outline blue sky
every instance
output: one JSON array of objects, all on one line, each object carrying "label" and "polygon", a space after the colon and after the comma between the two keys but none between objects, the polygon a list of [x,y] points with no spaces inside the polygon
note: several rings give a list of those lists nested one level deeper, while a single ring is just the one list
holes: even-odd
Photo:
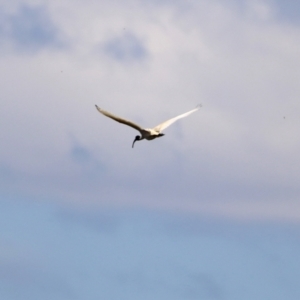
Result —
[{"label": "blue sky", "polygon": [[122,299],[261,299],[269,298],[276,299],[297,299],[300,295],[298,283],[300,262],[298,258],[300,247],[298,226],[288,224],[284,225],[256,223],[248,224],[196,215],[183,215],[154,212],[142,210],[87,211],[55,206],[48,203],[27,203],[11,200],[1,201],[1,226],[6,229],[1,231],[1,254],[0,289],[2,299],[97,299],[101,298]]},{"label": "blue sky", "polygon": [[[25,1],[0,1],[0,141],[0,198],[2,231],[0,237],[0,299],[100,299],[267,299],[299,299],[300,290],[296,281],[299,276],[299,237],[300,205],[299,201],[300,97],[299,79],[300,61],[299,5],[297,1],[184,1]],[[136,132],[104,117],[96,111],[95,105],[136,122],[145,127],[153,127],[164,120],[194,108],[200,102],[203,106],[199,111],[168,128],[164,137],[150,142],[143,141],[130,148]]]}]

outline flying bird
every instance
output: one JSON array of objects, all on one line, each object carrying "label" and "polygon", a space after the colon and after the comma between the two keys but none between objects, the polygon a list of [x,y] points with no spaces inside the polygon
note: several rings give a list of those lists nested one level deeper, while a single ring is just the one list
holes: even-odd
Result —
[{"label": "flying bird", "polygon": [[143,128],[136,124],[128,120],[119,117],[114,115],[109,112],[102,109],[95,105],[98,111],[105,116],[110,118],[118,122],[129,126],[139,131],[141,135],[141,136],[137,135],[134,140],[132,144],[132,148],[133,148],[136,141],[140,141],[144,139],[148,140],[152,140],[165,135],[161,132],[168,127],[173,123],[179,119],[183,118],[198,110],[201,106],[202,105],[197,105],[194,109],[170,119],[158,125],[151,129],[147,128]]}]

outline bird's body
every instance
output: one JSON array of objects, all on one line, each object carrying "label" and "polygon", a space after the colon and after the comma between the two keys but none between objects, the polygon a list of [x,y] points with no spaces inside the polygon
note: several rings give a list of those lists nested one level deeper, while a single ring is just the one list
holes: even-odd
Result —
[{"label": "bird's body", "polygon": [[202,105],[199,105],[194,109],[178,116],[168,120],[162,123],[151,129],[147,128],[143,128],[136,124],[128,120],[121,118],[110,113],[100,108],[96,105],[95,105],[98,111],[102,114],[120,123],[124,124],[133,128],[139,131],[141,135],[142,136],[136,136],[134,142],[133,140],[132,149],[134,146],[135,141],[139,141],[144,139],[148,140],[152,140],[165,135],[161,132],[166,128],[179,119],[185,117],[194,112],[198,110],[201,106]]},{"label": "bird's body", "polygon": [[146,128],[144,130],[143,128],[140,132],[142,136],[142,138],[148,140],[152,140],[156,138],[165,135],[152,129]]}]

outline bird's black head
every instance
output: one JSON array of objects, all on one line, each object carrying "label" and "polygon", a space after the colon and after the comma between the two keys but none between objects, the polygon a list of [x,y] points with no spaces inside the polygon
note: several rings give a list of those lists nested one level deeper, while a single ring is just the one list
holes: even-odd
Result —
[{"label": "bird's black head", "polygon": [[139,136],[137,135],[134,140],[132,145],[132,149],[134,147],[134,143],[137,141],[141,140],[141,136]]}]

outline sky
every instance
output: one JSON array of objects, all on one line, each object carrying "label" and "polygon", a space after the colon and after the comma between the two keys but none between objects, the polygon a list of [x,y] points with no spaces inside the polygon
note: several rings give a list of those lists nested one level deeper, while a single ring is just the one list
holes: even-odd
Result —
[{"label": "sky", "polygon": [[[298,1],[260,0],[164,1],[130,0],[123,1],[65,0],[0,0],[0,215],[0,293],[1,299],[163,299],[300,299],[300,289],[296,281],[299,277],[300,219],[300,133],[300,85],[300,7]],[[165,136],[157,140],[136,142],[134,149],[130,147],[137,132],[103,116],[95,109],[95,105],[149,128],[202,104],[200,110],[166,129]]]}]

